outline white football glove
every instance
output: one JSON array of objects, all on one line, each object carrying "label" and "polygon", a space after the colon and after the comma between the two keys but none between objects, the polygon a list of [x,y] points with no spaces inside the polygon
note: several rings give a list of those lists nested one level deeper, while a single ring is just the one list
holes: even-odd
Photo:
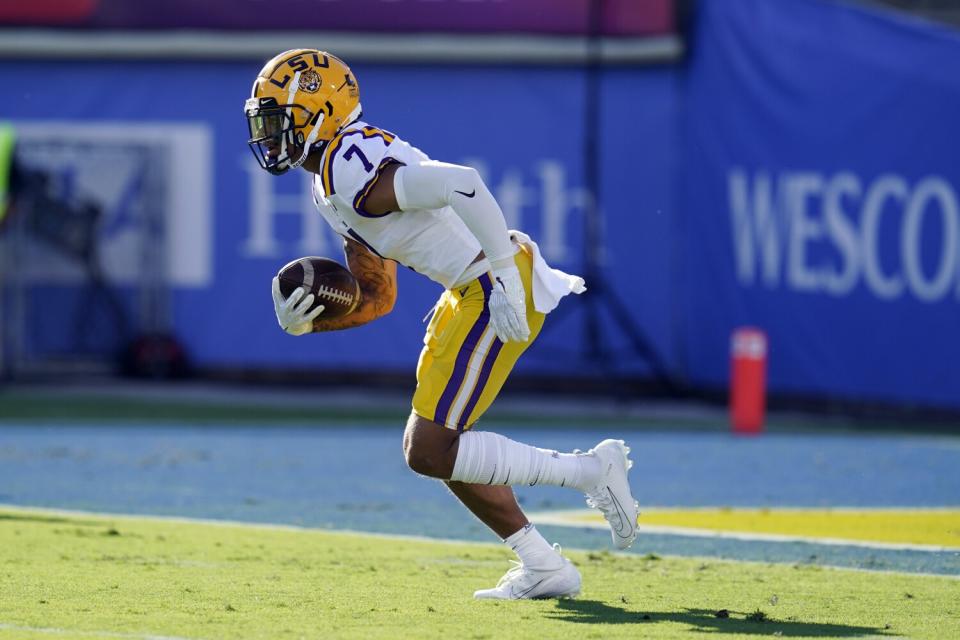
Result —
[{"label": "white football glove", "polygon": [[529,338],[530,332],[527,322],[525,292],[519,271],[515,265],[493,270],[494,285],[489,298],[490,323],[499,339],[503,342],[526,342]]},{"label": "white football glove", "polygon": [[274,277],[272,283],[272,293],[277,319],[282,329],[292,335],[297,336],[312,332],[313,320],[319,316],[326,308],[322,305],[318,305],[315,309],[308,311],[313,303],[315,297],[312,293],[304,296],[305,290],[301,287],[294,290],[288,298],[284,299],[280,289],[279,277]]}]

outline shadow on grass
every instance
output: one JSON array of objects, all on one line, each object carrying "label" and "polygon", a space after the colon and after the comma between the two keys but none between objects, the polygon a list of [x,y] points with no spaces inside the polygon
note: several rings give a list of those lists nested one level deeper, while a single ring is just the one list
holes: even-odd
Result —
[{"label": "shadow on grass", "polygon": [[56,524],[67,524],[79,526],[92,526],[101,527],[105,526],[105,522],[82,520],[67,516],[43,515],[39,514],[23,513],[0,512],[0,523],[5,521],[31,523]]},{"label": "shadow on grass", "polygon": [[703,609],[686,609],[676,612],[654,612],[630,611],[598,601],[584,600],[559,600],[555,610],[547,613],[548,617],[567,622],[597,624],[627,624],[650,625],[662,622],[674,622],[690,625],[691,631],[717,633],[771,635],[777,633],[783,637],[861,637],[892,636],[897,635],[880,628],[836,624],[808,623],[797,621],[766,619],[759,621],[750,620],[747,613],[729,611],[729,617],[717,617],[715,611]]}]

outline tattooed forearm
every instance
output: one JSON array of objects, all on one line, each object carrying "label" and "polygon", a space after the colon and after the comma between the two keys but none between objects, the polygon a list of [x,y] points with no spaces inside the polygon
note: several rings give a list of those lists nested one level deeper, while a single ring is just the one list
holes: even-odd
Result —
[{"label": "tattooed forearm", "polygon": [[383,259],[356,242],[345,242],[345,251],[349,268],[358,280],[362,295],[362,304],[371,304],[374,314],[379,317],[392,310],[396,294],[396,263]]},{"label": "tattooed forearm", "polygon": [[314,331],[318,332],[347,329],[365,324],[390,312],[396,299],[396,263],[382,258],[355,241],[347,239],[343,242],[348,267],[358,281],[361,292],[361,300],[354,312],[344,317],[336,319],[324,319],[322,313],[314,322]]}]

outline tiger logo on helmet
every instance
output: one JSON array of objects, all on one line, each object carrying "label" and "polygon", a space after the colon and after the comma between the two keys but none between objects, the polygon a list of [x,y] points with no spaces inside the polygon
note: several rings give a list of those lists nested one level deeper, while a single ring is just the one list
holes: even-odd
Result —
[{"label": "tiger logo on helmet", "polygon": [[359,88],[354,75],[344,62],[329,53],[313,49],[295,49],[281,53],[267,62],[254,81],[250,98],[246,100],[245,111],[250,133],[248,144],[261,167],[274,175],[280,175],[292,168],[301,166],[311,151],[331,140],[339,130],[359,118],[362,110],[359,98]]}]

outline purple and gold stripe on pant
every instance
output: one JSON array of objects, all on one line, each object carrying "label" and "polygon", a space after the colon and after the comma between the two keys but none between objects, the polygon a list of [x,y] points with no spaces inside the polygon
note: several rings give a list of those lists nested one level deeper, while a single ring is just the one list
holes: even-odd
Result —
[{"label": "purple and gold stripe on pant", "polygon": [[466,430],[481,418],[497,397],[518,359],[536,338],[543,326],[544,314],[537,312],[532,302],[532,256],[528,250],[516,253],[515,261],[527,292],[527,318],[530,331],[530,341],[502,343],[497,339],[490,321],[488,303],[493,284],[489,272],[462,287],[445,291],[436,306],[425,336],[417,368],[417,386],[412,403],[414,414],[450,429]]},{"label": "purple and gold stripe on pant", "polygon": [[463,430],[479,399],[503,344],[497,339],[489,322],[489,311],[487,305],[492,285],[489,273],[479,279],[484,295],[484,306],[463,342],[458,352],[452,373],[437,404],[433,420],[448,427]]}]

